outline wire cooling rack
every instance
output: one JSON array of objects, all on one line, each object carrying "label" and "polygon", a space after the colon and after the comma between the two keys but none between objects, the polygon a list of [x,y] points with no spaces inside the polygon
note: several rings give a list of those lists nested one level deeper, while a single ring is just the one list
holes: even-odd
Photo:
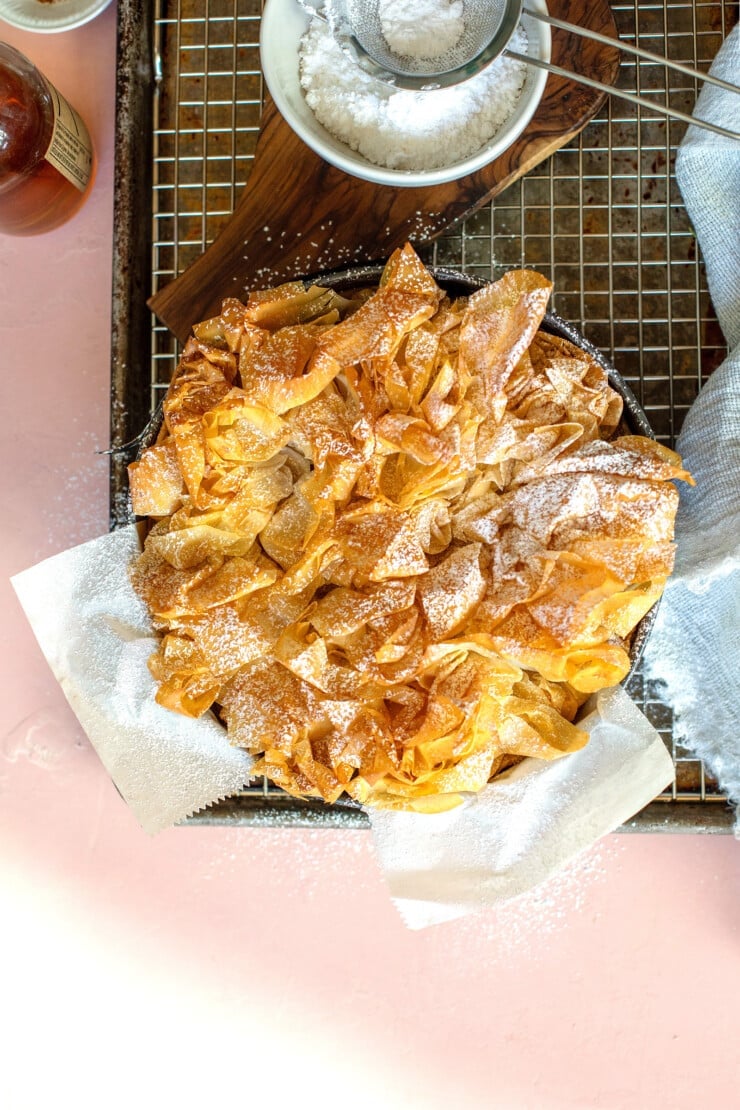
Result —
[{"label": "wire cooling rack", "polygon": [[[535,267],[554,281],[553,307],[607,354],[636,392],[661,443],[672,444],[701,384],[723,358],[725,349],[708,294],[702,261],[675,182],[673,161],[686,126],[616,98],[608,98],[601,112],[576,139],[473,216],[449,228],[434,244],[420,247],[427,261],[494,279],[513,266]],[[259,61],[260,0],[155,0],[153,39],[155,74],[153,96],[151,294],[183,271],[218,234],[232,211],[253,159],[260,122],[263,90]],[[737,17],[737,4],[629,0],[612,4],[620,36],[658,53],[706,70]],[[675,786],[630,826],[635,828],[704,830],[729,827],[728,809],[704,766],[673,741],[671,712],[639,670],[629,682],[628,691],[662,735],[676,762]],[[356,811],[310,803],[302,806],[262,781],[195,820],[215,822],[361,824],[364,819]],[[624,57],[617,84],[690,113],[698,93],[694,82],[680,74]],[[153,412],[175,368],[178,352],[172,335],[152,318],[150,404]]]}]

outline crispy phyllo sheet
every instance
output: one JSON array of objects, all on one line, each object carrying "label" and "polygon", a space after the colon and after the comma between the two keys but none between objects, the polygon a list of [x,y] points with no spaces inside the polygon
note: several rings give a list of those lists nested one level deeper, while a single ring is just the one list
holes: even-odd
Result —
[{"label": "crispy phyllo sheet", "polygon": [[533,271],[513,271],[467,298],[451,301],[408,246],[391,257],[377,288],[350,296],[296,282],[225,301],[221,315],[196,326],[166,397],[161,438],[130,467],[133,509],[153,522],[131,576],[162,637],[150,664],[162,706],[194,717],[215,709],[233,742],[259,757],[255,769],[292,794],[334,800],[345,794],[367,805],[432,812],[448,809],[523,758],[557,759],[581,748],[589,738],[574,722],[589,693],[621,681],[628,672],[630,632],[659,597],[672,566],[677,479],[692,481],[675,453],[642,436],[619,435],[622,404],[600,364],[580,348],[541,329],[551,284]]}]

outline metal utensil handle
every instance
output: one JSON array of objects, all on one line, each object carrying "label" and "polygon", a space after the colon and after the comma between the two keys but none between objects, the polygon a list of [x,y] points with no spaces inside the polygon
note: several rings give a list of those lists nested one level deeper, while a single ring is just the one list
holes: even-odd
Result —
[{"label": "metal utensil handle", "polygon": [[503,51],[506,56],[576,82],[628,101],[656,112],[661,115],[704,128],[724,137],[740,141],[740,133],[722,127],[675,109],[666,106],[634,93],[616,88],[586,76],[531,56],[507,49]]},{"label": "metal utensil handle", "polygon": [[739,94],[740,87],[710,74],[702,72],[686,64],[674,61],[665,57],[617,38],[584,28],[576,24],[558,19],[536,10],[524,6],[521,11],[530,17],[546,23],[556,28],[606,45],[610,45],[625,53],[662,65],[693,78]]}]

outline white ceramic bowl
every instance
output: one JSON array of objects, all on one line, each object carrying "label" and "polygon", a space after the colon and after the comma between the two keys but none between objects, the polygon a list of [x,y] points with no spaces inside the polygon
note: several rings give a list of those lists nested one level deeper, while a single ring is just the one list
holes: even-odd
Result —
[{"label": "white ceramic bowl", "polygon": [[[528,65],[524,85],[515,110],[496,135],[474,155],[444,167],[428,171],[408,171],[377,166],[331,135],[317,120],[306,102],[300,85],[298,52],[300,41],[309,24],[309,18],[296,0],[267,0],[262,18],[260,44],[263,75],[276,106],[291,127],[307,145],[328,162],[350,174],[370,181],[391,186],[429,186],[461,178],[485,166],[509,147],[529,123],[542,96],[548,72]],[[546,61],[550,58],[550,29],[545,23],[522,16],[522,22],[528,37],[528,54]],[[532,7],[547,12],[545,0],[530,0]]]},{"label": "white ceramic bowl", "polygon": [[111,0],[51,0],[47,3],[42,0],[0,0],[0,19],[16,27],[31,31],[46,33],[53,33],[76,28],[91,20],[108,6]]}]

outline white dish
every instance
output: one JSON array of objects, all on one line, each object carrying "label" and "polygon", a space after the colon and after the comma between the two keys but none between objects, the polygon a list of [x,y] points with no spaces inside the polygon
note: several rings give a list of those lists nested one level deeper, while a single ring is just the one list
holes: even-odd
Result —
[{"label": "white dish", "polygon": [[0,0],[0,19],[13,26],[27,30],[44,33],[54,33],[78,27],[90,21],[107,7],[111,0]]},{"label": "white dish", "polygon": [[[286,121],[305,143],[326,161],[352,175],[374,182],[397,187],[428,186],[459,179],[482,168],[508,148],[526,127],[540,102],[548,72],[532,66],[528,66],[523,88],[514,112],[487,144],[473,155],[444,167],[427,171],[410,171],[385,168],[374,164],[331,135],[317,120],[306,102],[301,88],[299,72],[299,43],[309,24],[309,18],[296,0],[267,0],[262,18],[260,40],[261,59],[264,78],[276,106]],[[545,23],[522,16],[522,22],[528,37],[528,54],[548,62],[550,56],[550,29]],[[532,0],[532,7],[547,12],[545,0]]]}]

